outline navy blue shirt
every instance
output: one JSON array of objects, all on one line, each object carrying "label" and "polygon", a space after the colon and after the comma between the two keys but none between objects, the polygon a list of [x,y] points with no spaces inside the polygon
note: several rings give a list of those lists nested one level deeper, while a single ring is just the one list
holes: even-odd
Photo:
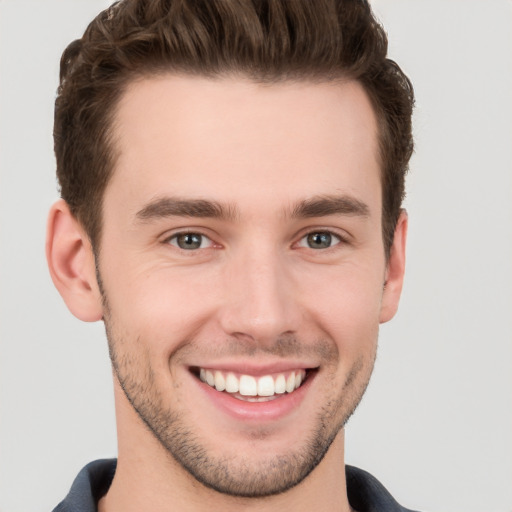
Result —
[{"label": "navy blue shirt", "polygon": [[[112,482],[115,472],[117,461],[113,459],[105,459],[92,462],[82,469],[73,483],[69,493],[63,501],[52,512],[97,512],[97,504],[100,498],[106,494]],[[351,466],[346,466],[347,492],[350,505],[358,512],[414,512],[400,506],[379,481],[367,472]]]}]

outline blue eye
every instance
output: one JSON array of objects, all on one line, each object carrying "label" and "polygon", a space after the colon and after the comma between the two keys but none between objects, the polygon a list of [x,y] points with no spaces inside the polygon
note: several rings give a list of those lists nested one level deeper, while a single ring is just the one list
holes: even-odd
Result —
[{"label": "blue eye", "polygon": [[324,231],[319,231],[317,232],[312,232],[303,237],[299,242],[299,246],[303,247],[307,247],[313,249],[326,249],[336,245],[341,242],[341,238],[337,236],[330,232]]},{"label": "blue eye", "polygon": [[212,246],[212,241],[207,237],[199,233],[188,232],[186,233],[179,233],[170,238],[169,241],[170,244],[184,250],[193,250],[206,248]]}]

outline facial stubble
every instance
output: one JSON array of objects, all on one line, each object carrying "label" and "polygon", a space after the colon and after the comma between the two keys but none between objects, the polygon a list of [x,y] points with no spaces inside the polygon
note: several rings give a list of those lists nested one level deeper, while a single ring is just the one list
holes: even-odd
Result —
[{"label": "facial stubble", "polygon": [[[370,361],[361,357],[355,361],[337,395],[324,403],[317,413],[313,428],[300,445],[285,455],[271,455],[266,459],[257,463],[243,454],[235,456],[216,456],[211,454],[190,423],[179,410],[171,410],[166,403],[162,390],[158,388],[155,372],[151,365],[146,343],[140,337],[134,340],[135,345],[142,348],[139,354],[134,355],[123,349],[127,344],[127,333],[123,336],[119,332],[100,279],[99,280],[104,306],[104,320],[110,356],[115,376],[128,401],[139,417],[169,456],[201,484],[220,493],[234,497],[261,498],[283,493],[302,482],[320,463],[334,440],[358,405],[367,387],[374,366],[375,350]],[[338,350],[325,340],[316,344],[325,361],[325,367],[337,365],[332,359],[339,357]],[[262,443],[261,451],[265,451],[265,437],[273,435],[269,431],[254,429],[251,441]],[[276,340],[275,349],[267,347],[268,352],[283,352],[283,344]]]}]

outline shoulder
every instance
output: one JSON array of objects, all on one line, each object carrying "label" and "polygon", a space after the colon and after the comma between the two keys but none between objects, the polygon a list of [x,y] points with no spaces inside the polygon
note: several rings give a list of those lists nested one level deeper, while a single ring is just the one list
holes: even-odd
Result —
[{"label": "shoulder", "polygon": [[81,470],[75,479],[68,494],[65,498],[52,512],[96,512],[99,499],[106,493],[111,484],[115,471],[117,463],[116,459],[102,459],[90,463]]},{"label": "shoulder", "polygon": [[346,465],[346,472],[347,492],[350,505],[358,512],[414,512],[412,510],[402,507],[379,481],[369,473],[356,467]]}]

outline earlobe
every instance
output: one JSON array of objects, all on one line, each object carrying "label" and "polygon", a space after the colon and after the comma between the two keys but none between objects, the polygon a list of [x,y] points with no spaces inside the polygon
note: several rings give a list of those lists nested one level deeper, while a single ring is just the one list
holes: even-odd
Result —
[{"label": "earlobe", "polygon": [[402,209],[395,230],[393,243],[391,248],[386,270],[385,284],[383,293],[380,317],[380,323],[384,323],[392,319],[397,310],[403,285],[406,255],[406,244],[408,221],[408,216],[406,211]]},{"label": "earlobe", "polygon": [[71,213],[65,201],[59,200],[51,207],[47,223],[46,256],[52,280],[72,314],[83,321],[96,321],[101,319],[103,315],[102,300],[96,277],[96,271],[93,251],[88,237],[76,219]]}]

